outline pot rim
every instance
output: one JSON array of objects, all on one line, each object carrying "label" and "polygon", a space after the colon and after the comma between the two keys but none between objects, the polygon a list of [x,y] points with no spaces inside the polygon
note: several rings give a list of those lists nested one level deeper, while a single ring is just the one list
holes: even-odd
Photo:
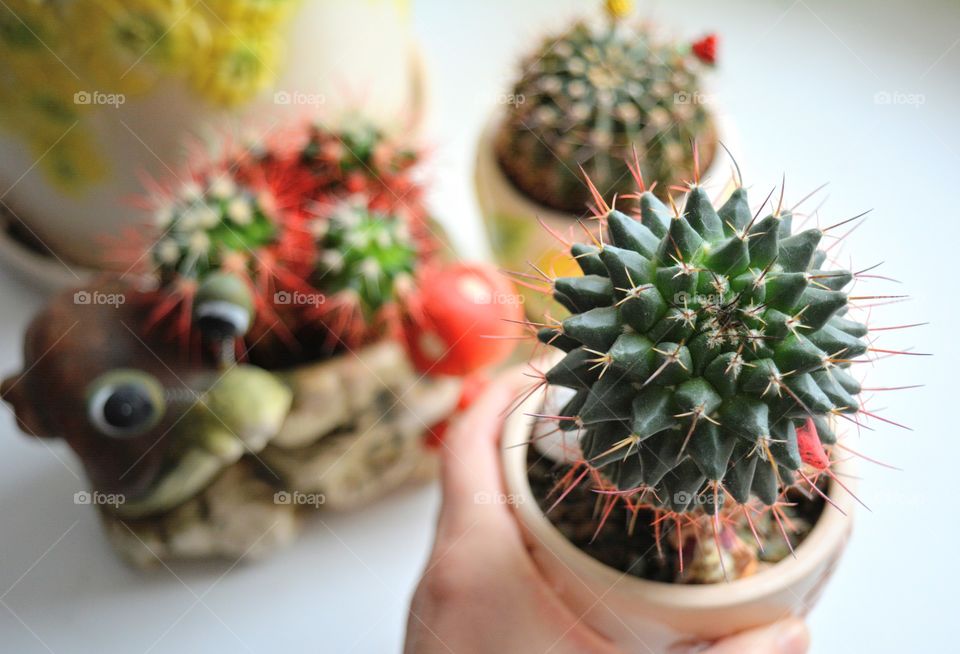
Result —
[{"label": "pot rim", "polygon": [[[823,560],[841,549],[848,534],[856,499],[835,481],[831,482],[828,495],[836,507],[828,503],[809,534],[795,549],[795,555],[749,577],[710,585],[687,585],[653,581],[634,576],[606,565],[575,546],[555,527],[541,510],[533,495],[527,474],[526,459],[530,433],[535,421],[530,414],[542,400],[542,393],[536,393],[520,405],[504,422],[501,445],[503,469],[507,492],[517,499],[513,504],[516,517],[529,532],[576,576],[592,577],[610,588],[617,587],[617,592],[660,607],[689,610],[748,604],[789,587],[811,574]],[[850,476],[856,470],[851,460],[842,460],[833,468],[839,475]],[[855,486],[852,480],[844,483],[853,492]]]}]

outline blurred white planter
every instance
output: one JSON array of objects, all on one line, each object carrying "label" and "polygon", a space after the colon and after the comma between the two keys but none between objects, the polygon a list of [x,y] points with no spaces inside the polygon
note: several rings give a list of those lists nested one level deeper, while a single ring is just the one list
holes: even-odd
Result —
[{"label": "blurred white planter", "polygon": [[147,94],[131,97],[119,107],[101,106],[83,119],[109,169],[102,181],[69,193],[52,181],[16,131],[15,125],[0,134],[0,200],[16,215],[5,219],[18,224],[16,231],[33,235],[57,256],[53,257],[25,248],[4,229],[0,229],[0,260],[47,288],[79,283],[67,266],[78,270],[97,267],[102,259],[102,239],[144,219],[129,203],[129,199],[143,192],[142,175],[165,179],[181,172],[185,157],[184,146],[191,136],[202,138],[226,130],[242,133],[248,126],[254,135],[267,134],[278,121],[305,117],[320,111],[323,119],[349,112],[366,114],[387,127],[409,130],[422,124],[427,102],[425,70],[412,37],[404,2],[393,0],[346,1],[340,0],[305,0],[285,28],[287,34],[275,84],[238,108],[224,110],[203,100],[182,79],[161,79]]},{"label": "blurred white planter", "polygon": [[[576,547],[560,533],[541,511],[531,490],[527,474],[527,449],[534,419],[527,414],[537,411],[540,398],[534,396],[513,412],[504,425],[501,444],[507,494],[516,499],[515,513],[538,567],[568,606],[589,625],[626,652],[669,652],[679,654],[698,651],[704,642],[808,612],[816,602],[844,550],[852,527],[853,497],[832,483],[830,498],[846,515],[828,505],[813,529],[796,550],[796,555],[750,577],[720,584],[695,586],[648,581],[606,566]],[[846,477],[851,471],[846,462],[837,471]]]}]

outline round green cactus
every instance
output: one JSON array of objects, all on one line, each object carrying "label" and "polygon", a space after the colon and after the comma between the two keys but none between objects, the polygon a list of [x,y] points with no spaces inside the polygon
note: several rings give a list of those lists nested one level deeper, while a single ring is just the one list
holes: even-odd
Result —
[{"label": "round green cactus", "polygon": [[701,142],[707,162],[716,146],[713,122],[701,94],[699,76],[704,62],[712,63],[712,49],[707,55],[689,44],[658,43],[647,25],[632,26],[619,19],[602,23],[576,22],[565,34],[548,38],[522,65],[523,72],[509,96],[512,101],[496,139],[497,158],[504,171],[525,194],[548,207],[581,214],[590,198],[579,171],[581,166],[606,195],[629,193],[631,180],[626,162],[636,148],[644,176],[666,182],[677,182],[690,174],[693,162],[691,141]]},{"label": "round green cactus", "polygon": [[245,260],[254,259],[253,254],[274,243],[277,232],[275,221],[271,217],[266,196],[257,195],[242,187],[228,173],[187,183],[179,190],[179,194],[157,210],[156,217],[157,228],[164,230],[163,235],[151,249],[151,256],[160,277],[165,281],[175,276],[198,280],[221,268],[225,260],[231,256]]},{"label": "round green cactus", "polygon": [[634,490],[650,504],[681,513],[702,508],[712,513],[726,493],[741,505],[752,497],[772,506],[807,463],[822,471],[828,464],[822,445],[836,442],[831,426],[835,415],[858,413],[860,385],[848,372],[851,360],[866,353],[866,326],[845,317],[849,299],[843,290],[855,277],[847,270],[824,270],[826,253],[818,248],[824,232],[816,228],[792,233],[791,211],[778,210],[763,218],[752,215],[744,188],[738,188],[717,210],[701,186],[691,186],[683,212],[671,211],[648,190],[639,194],[640,212],[638,219],[601,206],[608,242],[571,246],[584,276],[555,279],[553,296],[573,314],[556,326],[540,329],[539,339],[568,352],[545,376],[547,382],[577,391],[558,418],[564,430],[580,429],[584,459],[622,492]]},{"label": "round green cactus", "polygon": [[333,296],[348,294],[354,298],[365,316],[372,316],[385,305],[396,299],[395,290],[407,280],[411,280],[417,263],[417,251],[405,222],[397,217],[384,215],[370,209],[364,204],[354,204],[348,201],[343,203],[327,218],[316,221],[314,229],[317,237],[319,254],[316,273],[311,281],[316,287]]}]

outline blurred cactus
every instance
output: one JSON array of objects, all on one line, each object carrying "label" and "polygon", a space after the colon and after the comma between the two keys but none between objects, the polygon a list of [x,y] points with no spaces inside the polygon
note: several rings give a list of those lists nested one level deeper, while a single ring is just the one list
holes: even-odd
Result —
[{"label": "blurred cactus", "polygon": [[612,21],[601,22],[578,21],[561,35],[549,37],[521,65],[522,74],[513,87],[512,98],[524,98],[507,112],[496,138],[497,160],[515,185],[531,199],[558,210],[581,214],[591,197],[578,169],[582,167],[605,196],[629,193],[631,178],[625,162],[636,148],[644,177],[661,182],[661,190],[690,176],[693,163],[691,142],[701,142],[705,163],[712,159],[717,140],[714,122],[702,99],[700,76],[705,62],[686,44],[658,42],[649,25],[628,23],[623,17],[630,3],[607,2]]},{"label": "blurred cactus", "polygon": [[[254,314],[245,321],[247,327],[254,321],[258,337],[265,331],[274,331],[291,343],[295,325],[282,319],[274,309],[276,292],[309,292],[307,278],[313,269],[315,256],[311,233],[302,215],[279,210],[270,189],[242,185],[226,166],[213,166],[210,171],[196,175],[188,182],[169,190],[155,190],[151,203],[154,212],[153,241],[146,258],[146,272],[156,280],[158,297],[150,313],[149,324],[154,325],[174,316],[170,326],[184,344],[189,341],[194,319],[200,319],[196,304],[200,299],[215,300],[223,289],[225,300],[236,303],[239,311]],[[227,286],[223,276],[230,276],[247,289],[248,301],[239,301],[235,284]],[[129,260],[139,258],[139,240],[135,240],[132,252],[125,257]],[[238,331],[234,336],[243,336],[247,328]]]},{"label": "blurred cactus", "polygon": [[[379,333],[382,319],[393,321],[399,316],[389,310],[403,299],[403,293],[411,289],[420,258],[406,223],[400,218],[370,210],[365,197],[354,197],[336,206],[329,216],[317,219],[312,225],[317,247],[317,261],[310,282],[324,295],[324,301],[313,310],[313,315],[330,328],[331,338],[353,347],[364,340],[364,334]],[[394,321],[393,328],[400,325]]]},{"label": "blurred cactus", "polygon": [[314,198],[341,197],[347,194],[362,194],[368,198],[371,210],[398,214],[415,223],[421,223],[428,219],[423,203],[423,188],[416,178],[418,164],[423,154],[416,148],[362,118],[350,117],[334,128],[319,122],[309,125],[307,139],[301,150],[302,163],[317,183],[310,195]]},{"label": "blurred cactus", "polygon": [[[158,208],[155,216],[157,228],[164,231],[164,237],[154,245],[151,254],[162,281],[167,281],[176,276],[200,279],[211,270],[222,268],[249,267],[256,250],[272,243],[277,236],[278,227],[270,216],[270,197],[265,194],[256,195],[249,190],[238,186],[232,176],[225,174],[215,177],[204,177],[181,188],[170,204]],[[244,261],[234,261],[235,257]]]},{"label": "blurred cactus", "polygon": [[[214,333],[244,336],[244,303],[235,285],[224,281],[224,275],[237,278],[250,292],[249,340],[278,358],[281,351],[300,352],[303,340],[321,344],[327,354],[343,346],[354,347],[399,330],[398,302],[411,287],[417,270],[436,256],[440,248],[439,231],[428,216],[414,168],[421,158],[417,149],[360,120],[354,119],[332,128],[317,121],[279,130],[266,141],[242,140],[211,160],[200,152],[188,182],[164,188],[157,185],[148,204],[155,217],[148,257],[143,256],[139,238],[125,261],[145,261],[148,275],[155,279],[159,296],[150,313],[151,324],[168,323],[185,344],[203,316]],[[198,293],[212,302],[207,308],[197,307]]]}]

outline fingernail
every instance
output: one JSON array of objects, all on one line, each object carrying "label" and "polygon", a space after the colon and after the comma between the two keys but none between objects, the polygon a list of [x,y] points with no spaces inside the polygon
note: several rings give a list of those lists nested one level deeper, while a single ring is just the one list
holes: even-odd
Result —
[{"label": "fingernail", "polygon": [[804,654],[808,651],[809,643],[809,634],[805,624],[801,620],[792,619],[779,625],[777,638],[778,652],[785,654]]}]

